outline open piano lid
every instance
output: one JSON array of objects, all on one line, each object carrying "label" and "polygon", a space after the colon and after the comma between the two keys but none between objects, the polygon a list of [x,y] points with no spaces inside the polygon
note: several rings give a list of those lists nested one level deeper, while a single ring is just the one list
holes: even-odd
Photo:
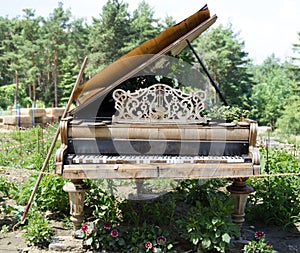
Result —
[{"label": "open piano lid", "polygon": [[204,7],[189,17],[174,26],[168,28],[152,39],[148,40],[121,57],[98,73],[86,82],[77,88],[74,94],[73,101],[76,102],[77,106],[71,114],[75,114],[107,93],[123,82],[136,75],[156,60],[162,55],[169,54],[176,56],[188,45],[186,40],[192,41],[211,26],[216,21],[217,17],[216,15],[210,17],[210,13],[206,4]]}]

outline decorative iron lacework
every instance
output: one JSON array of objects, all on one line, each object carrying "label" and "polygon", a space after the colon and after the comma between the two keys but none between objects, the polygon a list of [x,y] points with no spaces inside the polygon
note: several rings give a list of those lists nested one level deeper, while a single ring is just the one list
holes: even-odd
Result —
[{"label": "decorative iron lacework", "polygon": [[201,112],[206,108],[204,102],[206,98],[206,94],[202,89],[195,92],[187,93],[164,84],[156,84],[147,88],[136,90],[135,92],[125,91],[121,89],[118,89],[113,92],[113,97],[115,101],[115,108],[117,111],[113,118],[113,122],[126,123],[134,122],[135,123],[147,123],[145,122],[154,123],[168,123],[172,122],[179,123],[202,123],[206,122],[206,118],[201,116]]}]

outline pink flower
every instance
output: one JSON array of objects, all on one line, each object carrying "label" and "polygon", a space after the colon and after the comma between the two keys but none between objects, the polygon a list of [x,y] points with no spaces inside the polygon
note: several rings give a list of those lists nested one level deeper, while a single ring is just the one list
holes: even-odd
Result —
[{"label": "pink flower", "polygon": [[265,233],[261,231],[257,231],[256,233],[255,231],[255,238],[258,239],[263,238],[265,235]]},{"label": "pink flower", "polygon": [[148,242],[145,243],[145,248],[147,249],[151,249],[152,247],[152,243],[148,241]]},{"label": "pink flower", "polygon": [[167,240],[165,236],[162,235],[158,237],[157,240],[157,244],[159,244],[160,245],[163,241],[165,243]]},{"label": "pink flower", "polygon": [[85,223],[81,228],[82,231],[85,232],[87,231],[88,227],[87,223],[86,225]]},{"label": "pink flower", "polygon": [[103,228],[108,230],[112,228],[112,227],[111,223],[107,222],[103,225]]},{"label": "pink flower", "polygon": [[272,246],[271,242],[267,241],[266,244],[268,246]]},{"label": "pink flower", "polygon": [[118,237],[119,233],[117,229],[113,229],[111,232],[111,236],[114,237]]}]

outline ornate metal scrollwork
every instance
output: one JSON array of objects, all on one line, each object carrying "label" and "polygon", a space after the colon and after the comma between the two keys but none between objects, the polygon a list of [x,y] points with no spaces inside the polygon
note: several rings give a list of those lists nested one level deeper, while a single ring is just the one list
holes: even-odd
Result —
[{"label": "ornate metal scrollwork", "polygon": [[121,89],[118,89],[113,92],[113,97],[115,101],[115,107],[117,111],[113,118],[113,122],[151,122],[166,123],[170,122],[185,123],[193,123],[206,122],[205,117],[201,116],[201,112],[205,109],[205,104],[206,94],[202,89],[195,92],[187,93],[164,84],[156,84],[147,88],[136,90],[135,92],[125,91]]}]

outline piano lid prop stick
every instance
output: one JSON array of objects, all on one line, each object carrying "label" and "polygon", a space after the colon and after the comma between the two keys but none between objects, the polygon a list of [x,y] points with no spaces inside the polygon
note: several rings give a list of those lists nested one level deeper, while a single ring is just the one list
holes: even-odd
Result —
[{"label": "piano lid prop stick", "polygon": [[211,83],[214,87],[216,91],[219,95],[225,106],[229,106],[229,105],[225,98],[221,92],[218,86],[215,82],[211,75],[210,74],[206,67],[203,63],[201,59],[191,44],[189,40],[186,40],[187,43],[189,47],[190,48],[197,59],[204,71],[208,77]]},{"label": "piano lid prop stick", "polygon": [[[29,200],[26,206],[22,217],[21,218],[21,224],[25,219],[32,203],[36,192],[38,188],[43,175],[45,170],[47,166],[53,150],[55,146],[57,140],[60,133],[60,128],[58,127],[55,135],[53,139],[50,147],[41,169],[34,188],[32,192]],[[81,68],[74,86],[67,104],[61,118],[65,118],[70,107],[73,102],[73,97],[75,92],[79,86],[81,80],[83,75],[84,70],[86,66],[88,58],[86,56],[81,66]]]}]

